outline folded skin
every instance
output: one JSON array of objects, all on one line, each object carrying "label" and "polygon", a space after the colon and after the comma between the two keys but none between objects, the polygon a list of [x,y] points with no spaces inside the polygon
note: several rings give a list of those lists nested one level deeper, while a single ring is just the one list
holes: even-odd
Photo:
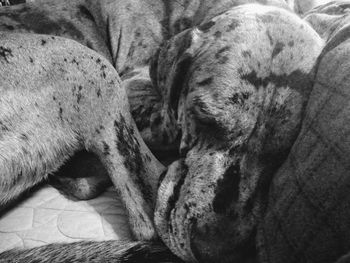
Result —
[{"label": "folded skin", "polygon": [[311,27],[294,14],[279,8],[260,5],[242,5],[224,13],[197,27],[184,31],[165,43],[153,60],[151,68],[151,75],[162,96],[163,132],[165,137],[175,139],[174,132],[181,131],[182,136],[180,150],[182,158],[171,165],[159,189],[155,217],[157,231],[167,246],[177,255],[187,262],[247,262],[254,259],[256,255],[255,234],[260,215],[264,210],[270,180],[276,169],[285,159],[299,131],[304,109],[312,87],[312,70],[323,45],[323,41]]},{"label": "folded skin", "polygon": [[[322,38],[326,41],[330,40],[341,28],[348,25],[350,21],[350,1],[338,0],[336,1],[332,1],[326,4],[317,7],[305,14],[304,20],[311,24],[311,25],[319,34]],[[340,35],[337,36],[339,39]]]}]

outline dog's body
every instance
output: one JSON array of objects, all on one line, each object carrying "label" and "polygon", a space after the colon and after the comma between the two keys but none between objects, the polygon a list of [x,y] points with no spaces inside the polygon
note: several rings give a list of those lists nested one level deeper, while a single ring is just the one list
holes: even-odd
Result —
[{"label": "dog's body", "polygon": [[[94,50],[109,60],[115,67],[120,75],[135,67],[146,64],[153,51],[162,40],[162,26],[160,22],[163,18],[163,5],[161,1],[154,1],[150,4],[142,0],[133,1],[115,0],[90,1],[90,0],[59,1],[41,0],[36,0],[35,2],[0,8],[0,31],[12,32],[45,34],[65,37],[75,40],[84,45]],[[148,15],[139,15],[143,13]]]},{"label": "dog's body", "polygon": [[129,214],[131,226],[136,237],[140,239],[150,239],[155,237],[152,220],[153,216],[152,204],[155,198],[157,179],[163,168],[144,144],[131,118],[125,92],[121,86],[118,74],[105,58],[71,40],[43,35],[13,34],[1,33],[0,38],[0,76],[1,80],[0,119],[1,129],[0,146],[1,150],[0,161],[0,206],[4,206],[26,190],[43,180],[49,174],[56,171],[65,161],[77,151],[86,150],[92,152],[98,156],[121,195]]}]

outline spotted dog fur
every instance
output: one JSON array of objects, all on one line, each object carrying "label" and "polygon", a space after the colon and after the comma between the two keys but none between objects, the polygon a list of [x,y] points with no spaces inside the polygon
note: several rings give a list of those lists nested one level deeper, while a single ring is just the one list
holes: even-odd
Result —
[{"label": "spotted dog fur", "polygon": [[[75,40],[101,54],[113,64],[122,77],[123,85],[128,91],[132,115],[141,134],[147,145],[162,156],[164,152],[173,154],[179,144],[170,144],[163,136],[158,134],[160,121],[159,110],[162,104],[156,90],[152,87],[148,72],[148,62],[154,51],[163,40],[187,28],[198,24],[236,5],[253,2],[278,5],[287,8],[283,0],[227,0],[213,1],[205,0],[197,1],[176,0],[178,1],[160,0],[151,1],[143,0],[64,0],[60,1],[50,0],[36,0],[32,2],[20,5],[7,7],[0,9],[0,31],[10,32],[33,33],[61,36]],[[76,154],[60,172],[60,176],[51,181],[55,186],[70,195],[83,199],[91,198],[99,194],[108,183],[107,177],[96,157],[83,151]],[[84,170],[79,168],[88,167]]]},{"label": "spotted dog fur", "polygon": [[155,158],[143,142],[131,117],[125,91],[120,84],[121,80],[112,65],[104,58],[93,51],[71,40],[52,36],[0,33],[0,86],[1,90],[0,107],[0,207],[4,207],[26,190],[45,179],[47,175],[55,171],[77,151],[86,150],[98,156],[121,195],[129,216],[131,227],[136,238],[141,239],[151,239],[156,237],[153,225],[153,209],[158,177],[164,168]]},{"label": "spotted dog fur", "polygon": [[46,34],[60,36],[72,39],[96,51],[110,61],[121,75],[131,69],[139,65],[145,65],[155,49],[162,39],[163,29],[160,23],[164,17],[163,5],[160,0],[152,1],[152,3],[142,0],[133,0],[129,1],[121,0],[103,0],[99,1],[87,0],[64,0],[60,1],[48,0],[37,0],[30,3],[0,8],[0,31],[12,32]]},{"label": "spotted dog fur", "polygon": [[162,108],[164,133],[168,132],[168,138],[175,138],[174,133],[182,134],[180,150],[183,157],[170,166],[159,188],[155,216],[156,228],[163,241],[173,252],[187,262],[246,262],[255,258],[257,248],[255,244],[256,227],[264,210],[268,187],[273,174],[285,159],[299,131],[305,106],[312,88],[313,68],[316,60],[323,46],[323,41],[309,25],[290,12],[277,8],[253,4],[240,6],[228,11],[197,27],[184,31],[165,43],[152,62],[151,73],[154,83],[161,92],[163,104]]},{"label": "spotted dog fur", "polygon": [[[193,1],[181,0],[174,1],[160,0],[149,1],[145,0],[104,0],[99,1],[87,0],[64,0],[60,1],[50,0],[36,0],[36,1],[16,6],[7,7],[0,9],[0,31],[11,32],[26,32],[61,36],[73,39],[105,56],[116,68],[123,80],[132,78],[137,80],[135,85],[139,86],[140,80],[144,81],[145,77],[149,80],[147,68],[145,75],[144,67],[148,66],[149,59],[162,41],[188,28],[199,24],[237,5],[255,2],[267,5],[276,5],[281,7],[288,8],[284,0],[220,0],[216,1],[206,0],[197,0]],[[144,105],[144,110],[139,109],[132,112],[139,113],[149,113],[152,109],[148,108],[148,105]],[[142,129],[151,126],[143,120],[136,124]],[[149,94],[148,89],[149,85],[144,83],[146,101]],[[141,114],[146,118],[150,114]],[[159,147],[164,142],[157,142]],[[136,97],[131,94],[131,100]],[[128,87],[132,87],[129,81]],[[133,104],[138,104],[137,100]]]}]

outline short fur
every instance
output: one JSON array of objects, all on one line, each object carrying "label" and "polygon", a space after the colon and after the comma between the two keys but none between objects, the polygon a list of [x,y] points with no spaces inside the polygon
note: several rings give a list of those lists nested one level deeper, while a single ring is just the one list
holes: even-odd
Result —
[{"label": "short fur", "polygon": [[103,262],[106,263],[119,263],[123,262],[134,263],[140,262],[145,263],[178,263],[183,262],[175,256],[161,243],[139,242],[107,241],[99,243],[87,241],[65,244],[51,244],[46,246],[29,249],[24,251],[15,249],[4,252],[0,254],[0,263],[24,263],[29,262],[52,263],[82,262],[97,263]]},{"label": "short fur", "polygon": [[107,60],[93,51],[71,40],[52,36],[38,35],[0,33],[0,87],[1,91],[0,106],[0,172],[0,206],[2,207],[19,196],[23,192],[43,180],[61,166],[76,152],[86,150],[95,154],[105,167],[113,183],[120,193],[129,215],[131,227],[136,238],[141,239],[151,239],[156,237],[153,225],[153,209],[158,177],[163,168],[144,144],[131,117],[125,91],[120,85],[121,81],[117,73]]},{"label": "short fur", "polygon": [[182,134],[180,150],[182,158],[170,166],[159,188],[155,217],[156,228],[163,241],[177,255],[187,262],[244,262],[254,259],[256,254],[255,235],[260,216],[264,211],[269,184],[274,173],[287,156],[300,128],[306,103],[312,89],[314,64],[323,46],[323,41],[311,27],[297,16],[282,9],[257,5],[242,5],[224,13],[195,28],[189,29],[179,34],[166,43],[157,54],[152,64],[151,73],[155,84],[162,95],[162,133],[168,138],[174,139],[177,132]]}]

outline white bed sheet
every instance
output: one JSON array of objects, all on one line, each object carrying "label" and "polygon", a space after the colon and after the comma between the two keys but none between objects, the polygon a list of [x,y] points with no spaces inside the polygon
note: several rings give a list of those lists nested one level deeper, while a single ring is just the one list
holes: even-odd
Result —
[{"label": "white bed sheet", "polygon": [[73,242],[83,240],[120,240],[131,239],[130,231],[124,209],[116,192],[112,187],[100,196],[94,199],[86,201],[78,201],[70,200],[54,188],[48,185],[46,185],[34,192],[26,199],[0,217],[0,252],[13,248],[29,248],[55,242]]}]

